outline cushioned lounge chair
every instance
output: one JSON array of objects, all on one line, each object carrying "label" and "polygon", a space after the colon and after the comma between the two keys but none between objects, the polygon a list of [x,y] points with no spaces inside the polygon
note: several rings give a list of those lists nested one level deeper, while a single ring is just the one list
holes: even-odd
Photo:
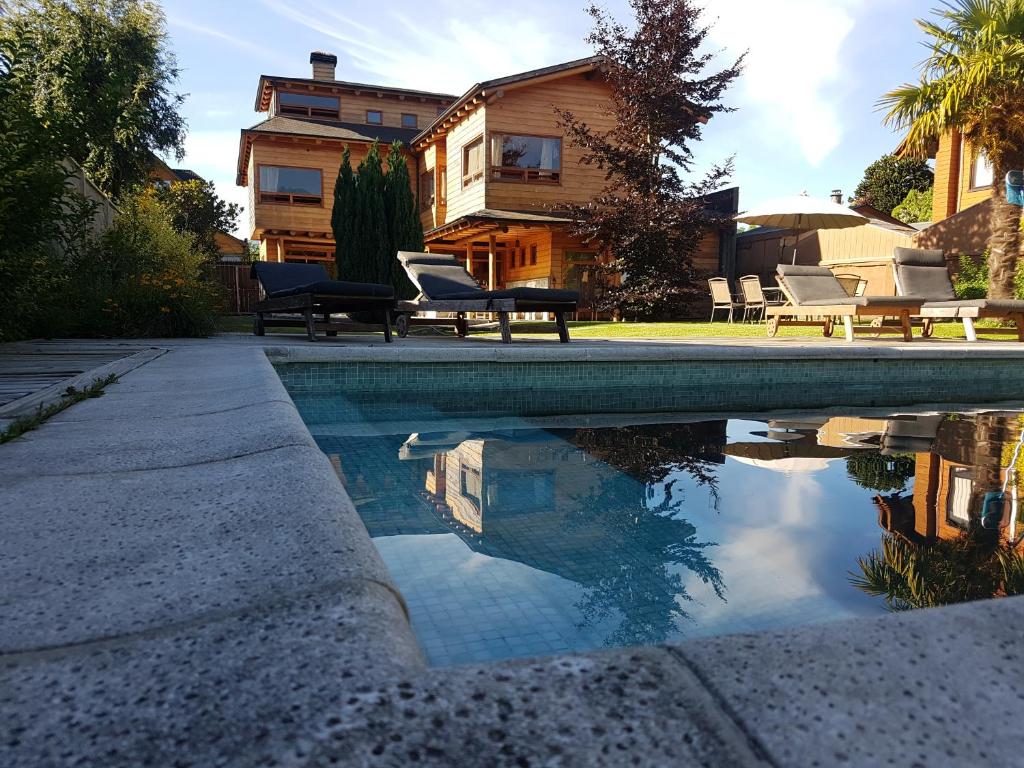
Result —
[{"label": "cushioned lounge chair", "polygon": [[976,341],[978,332],[999,332],[999,329],[976,329],[973,321],[978,318],[993,318],[1014,321],[1019,341],[1024,341],[1024,301],[991,299],[957,300],[942,250],[916,249],[899,247],[894,249],[894,270],[897,292],[902,296],[913,296],[921,298],[922,302],[919,316],[925,321],[924,336],[931,336],[934,320],[961,320],[967,340]]},{"label": "cushioned lounge chair", "polygon": [[[885,296],[849,296],[833,273],[826,267],[779,264],[777,278],[788,303],[782,306],[770,306],[766,308],[769,336],[775,336],[780,325],[821,326],[825,336],[831,336],[833,329],[833,318],[840,317],[843,321],[846,339],[852,342],[855,331],[879,332],[902,332],[905,341],[912,341],[911,317],[920,310],[921,300],[913,297]],[[854,327],[853,319],[883,319],[889,316],[898,318],[900,322],[898,329],[884,326]]]},{"label": "cushioned lounge chair", "polygon": [[[251,272],[263,288],[266,297],[254,307],[256,314],[254,333],[263,337],[266,327],[305,325],[309,340],[316,341],[316,330],[323,330],[330,336],[336,336],[341,326],[330,321],[331,313],[371,312],[379,315],[386,341],[391,342],[390,312],[395,306],[394,292],[392,286],[331,280],[323,266],[318,264],[254,262]],[[302,317],[282,317],[281,314],[297,314]],[[315,320],[317,315],[322,316],[322,323]]]},{"label": "cushioned lounge chair", "polygon": [[[408,333],[409,323],[453,325],[461,338],[468,333],[467,312],[498,314],[502,343],[511,343],[509,314],[515,312],[549,312],[554,314],[560,341],[567,344],[569,338],[565,315],[576,311],[579,295],[576,291],[555,289],[522,287],[490,291],[483,290],[455,256],[403,251],[397,257],[421,295],[415,300],[397,302],[397,331],[402,338]],[[455,313],[455,319],[438,319],[414,318],[415,313],[425,311]]]}]

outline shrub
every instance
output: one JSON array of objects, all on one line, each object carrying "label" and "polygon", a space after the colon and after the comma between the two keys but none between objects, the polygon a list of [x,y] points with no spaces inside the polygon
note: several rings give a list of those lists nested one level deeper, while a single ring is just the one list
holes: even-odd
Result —
[{"label": "shrub", "polygon": [[67,334],[79,336],[129,336],[140,337],[207,336],[214,330],[221,289],[214,279],[207,258],[198,251],[193,237],[175,230],[167,208],[150,190],[127,198],[113,228],[89,244],[68,267],[73,278],[68,280],[65,306],[76,310],[67,314]]},{"label": "shrub", "polygon": [[[957,272],[953,280],[955,293],[958,299],[978,299],[986,297],[989,285],[988,250],[981,256],[976,258],[968,255],[961,255]],[[1024,260],[1020,260],[1017,265],[1014,282],[1014,296],[1019,299],[1024,299]]]}]

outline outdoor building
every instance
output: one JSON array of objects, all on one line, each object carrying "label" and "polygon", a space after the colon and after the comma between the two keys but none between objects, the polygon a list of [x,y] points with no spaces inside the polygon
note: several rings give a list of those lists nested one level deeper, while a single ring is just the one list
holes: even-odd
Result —
[{"label": "outdoor building", "polygon": [[943,135],[930,149],[929,156],[934,159],[934,190],[932,224],[915,238],[918,247],[943,249],[953,264],[961,254],[981,255],[987,247],[990,234],[990,204],[995,182],[993,170],[984,153],[978,151],[955,129]]},{"label": "outdoor building", "polygon": [[[590,307],[600,290],[592,271],[602,256],[600,244],[583,242],[571,234],[572,224],[564,211],[568,204],[586,202],[605,185],[604,171],[580,163],[581,151],[565,140],[554,107],[567,108],[599,130],[609,127],[609,90],[600,73],[597,58],[591,57],[479,83],[459,96],[335,80],[336,56],[312,53],[312,79],[260,76],[255,109],[269,118],[241,133],[236,183],[249,188],[249,238],[259,242],[261,259],[276,261],[333,263],[335,247],[331,230],[331,197],[343,150],[347,146],[356,167],[373,141],[402,141],[418,201],[427,251],[459,255],[480,284],[489,288],[526,287],[573,288],[581,292],[581,310]],[[695,257],[698,270],[735,277],[735,226],[707,233]],[[726,215],[738,211],[738,190],[733,187],[709,198],[709,205]]]}]

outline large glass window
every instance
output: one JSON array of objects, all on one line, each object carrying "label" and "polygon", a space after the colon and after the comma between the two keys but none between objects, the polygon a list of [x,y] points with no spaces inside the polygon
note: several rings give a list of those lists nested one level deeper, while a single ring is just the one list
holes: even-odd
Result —
[{"label": "large glass window", "polygon": [[259,185],[260,201],[266,203],[279,203],[299,205],[322,205],[322,178],[320,169],[312,169],[270,166],[259,166]]},{"label": "large glass window", "polygon": [[278,112],[282,114],[338,119],[340,106],[339,98],[282,91],[278,93]]},{"label": "large glass window", "polygon": [[481,137],[464,146],[463,151],[463,186],[467,186],[472,183],[482,178],[483,174],[484,156],[484,151],[483,138]]},{"label": "large glass window", "polygon": [[419,184],[420,210],[425,211],[430,210],[434,204],[435,200],[434,170],[428,170],[420,175]]},{"label": "large glass window", "polygon": [[971,188],[978,188],[991,187],[994,180],[994,170],[987,156],[984,152],[979,152],[975,159],[972,167],[971,180]]},{"label": "large glass window", "polygon": [[529,136],[499,134],[491,137],[491,173],[494,180],[554,183],[560,181],[561,139]]},{"label": "large glass window", "polygon": [[402,128],[411,128],[413,129],[418,127],[418,119],[416,114],[403,113],[401,116]]},{"label": "large glass window", "polygon": [[373,125],[381,125],[383,121],[383,116],[381,111],[377,110],[366,110],[366,123]]}]

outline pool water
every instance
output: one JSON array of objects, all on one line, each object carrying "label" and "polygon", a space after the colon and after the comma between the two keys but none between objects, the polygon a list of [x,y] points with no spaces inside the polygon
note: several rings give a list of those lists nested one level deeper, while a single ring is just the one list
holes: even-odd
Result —
[{"label": "pool water", "polygon": [[[985,493],[1000,490],[1022,428],[1020,412],[884,410],[701,417],[690,414],[634,414],[622,416],[473,417],[470,405],[455,414],[425,405],[384,421],[370,396],[357,402],[338,395],[295,393],[294,398],[321,449],[328,455],[407,602],[414,630],[431,664],[444,665],[687,639],[797,625],[1011,592],[990,565],[1017,535],[1014,470],[1001,519],[990,514],[981,525]],[[947,569],[968,569],[970,585],[909,594],[897,583],[909,577],[882,555],[885,540],[930,558],[953,558]],[[881,577],[889,578],[890,596],[873,594]]]}]

